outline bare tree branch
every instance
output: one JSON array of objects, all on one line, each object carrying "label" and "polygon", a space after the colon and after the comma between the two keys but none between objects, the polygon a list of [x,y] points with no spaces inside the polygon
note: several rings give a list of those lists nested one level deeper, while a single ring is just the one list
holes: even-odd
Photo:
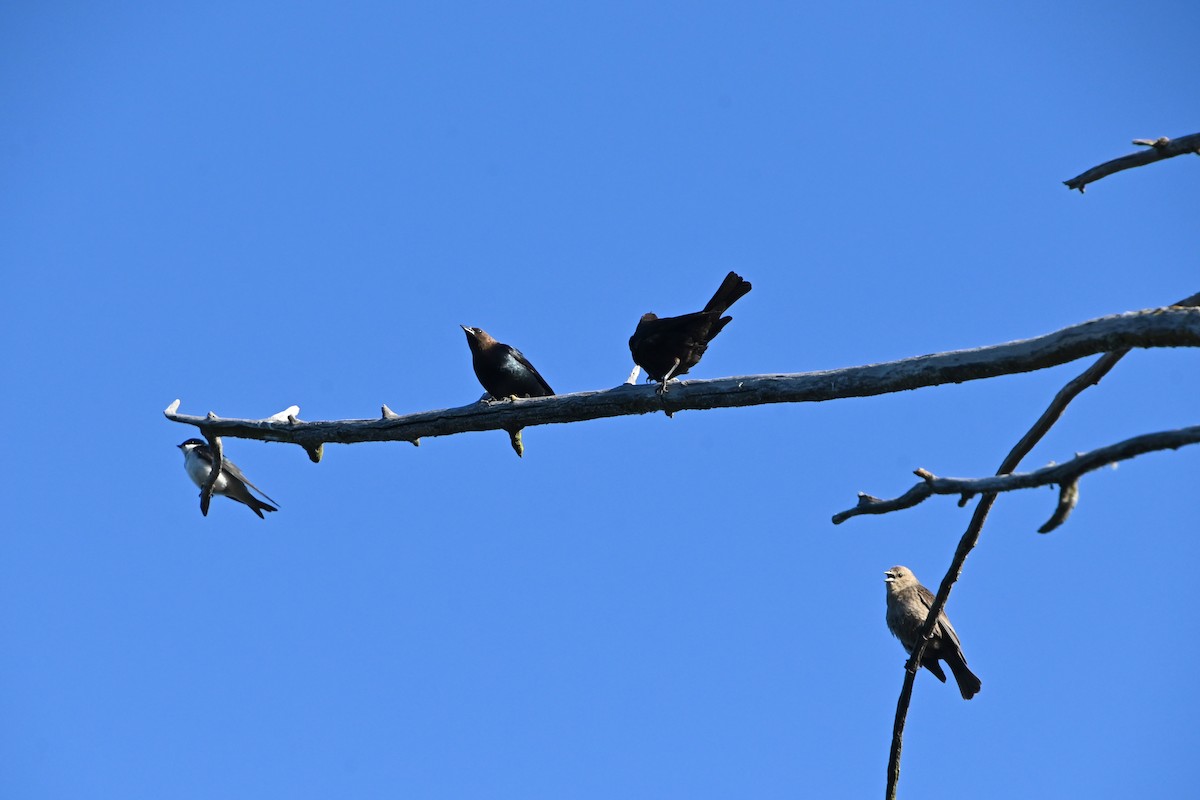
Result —
[{"label": "bare tree branch", "polygon": [[[1141,435],[1079,455],[1067,462],[1048,466],[1029,473],[1012,473],[980,478],[940,478],[923,469],[914,471],[922,480],[898,498],[883,500],[860,494],[857,507],[835,514],[832,521],[837,524],[853,517],[866,514],[882,514],[915,506],[934,495],[960,494],[970,497],[983,493],[999,493],[1048,485],[1073,486],[1083,474],[1145,453],[1178,448],[1200,442],[1200,425],[1185,428]],[[1043,528],[1040,532],[1052,531],[1053,527]]]},{"label": "bare tree branch", "polygon": [[1038,533],[1049,533],[1064,523],[1077,504],[1079,496],[1078,479],[1060,485],[1060,497],[1055,511],[1047,522],[1038,529]]},{"label": "bare tree branch", "polygon": [[209,476],[201,488],[200,495],[200,509],[203,516],[207,515],[214,488],[223,470],[223,452],[221,438],[205,429],[204,434],[209,444],[213,461]]},{"label": "bare tree branch", "polygon": [[892,362],[809,373],[748,376],[672,384],[670,392],[660,395],[650,386],[622,385],[612,389],[490,403],[395,416],[386,411],[378,419],[303,422],[292,416],[285,420],[222,419],[210,414],[206,417],[178,414],[178,400],[163,412],[172,421],[193,425],[206,434],[298,444],[317,462],[323,443],[352,443],[372,441],[417,441],[424,437],[565,423],[627,415],[790,402],[817,402],[850,397],[862,397],[1038,370],[1107,351],[1137,347],[1200,347],[1200,309],[1168,308],[1127,313],[1096,319],[1039,337],[997,345],[910,358]]},{"label": "bare tree branch", "polygon": [[[896,800],[905,724],[916,674],[938,618],[945,606],[969,554],[977,544],[988,515],[997,497],[996,493],[984,493],[957,547],[950,566],[940,585],[922,630],[920,641],[906,664],[906,672],[897,704],[888,767],[886,800]],[[1071,401],[1089,386],[1094,385],[1124,357],[1128,349],[1118,348],[1107,353],[1058,392],[1046,410],[1003,460],[997,474],[1011,473],[1019,463],[1047,433]],[[1194,307],[1200,304],[1200,292],[1176,303],[1175,307]],[[1064,490],[1059,509],[1069,501],[1068,493]]]},{"label": "bare tree branch", "polygon": [[1141,166],[1177,156],[1192,153],[1200,154],[1200,133],[1172,139],[1164,137],[1154,140],[1137,139],[1132,143],[1148,148],[1143,150],[1109,161],[1092,168],[1077,176],[1064,182],[1067,188],[1084,193],[1086,185],[1102,178],[1120,171]]}]

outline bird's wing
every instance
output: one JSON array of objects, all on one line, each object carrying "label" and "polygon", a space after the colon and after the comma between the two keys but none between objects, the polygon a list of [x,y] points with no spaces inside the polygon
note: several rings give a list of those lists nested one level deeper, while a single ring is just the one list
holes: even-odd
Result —
[{"label": "bird's wing", "polygon": [[961,651],[961,643],[956,632],[945,613],[943,613],[939,621],[939,625],[945,637],[954,643],[955,647]]},{"label": "bird's wing", "polygon": [[917,589],[918,596],[925,607],[926,611],[931,608],[935,599],[935,595],[928,589],[924,585],[918,584]]},{"label": "bird's wing", "polygon": [[513,357],[535,377],[548,396],[556,394],[546,381],[528,359],[516,348],[509,346],[510,352]]},{"label": "bird's wing", "polygon": [[262,490],[250,481],[234,463],[224,458],[222,470],[227,472],[233,477],[241,481],[249,487],[256,491],[269,501],[277,504],[278,502],[273,499]]},{"label": "bird's wing", "polygon": [[676,331],[685,332],[698,339],[704,338],[712,326],[717,320],[720,315],[707,311],[699,311],[677,317],[660,320],[662,322],[669,322],[670,324],[661,328],[665,331]]},{"label": "bird's wing", "polygon": [[648,345],[652,346],[665,339],[673,343],[683,336],[694,342],[706,342],[710,337],[708,335],[718,316],[712,312],[701,311],[674,317],[669,317],[643,321],[635,331],[634,337],[639,339],[637,345]]},{"label": "bird's wing", "polygon": [[[939,617],[938,623],[935,627],[935,631],[939,631],[945,638],[953,642],[955,646],[961,649],[961,644],[956,632],[950,622],[944,610]],[[923,585],[918,585],[918,594],[927,612],[931,608],[935,599],[935,595]]]}]

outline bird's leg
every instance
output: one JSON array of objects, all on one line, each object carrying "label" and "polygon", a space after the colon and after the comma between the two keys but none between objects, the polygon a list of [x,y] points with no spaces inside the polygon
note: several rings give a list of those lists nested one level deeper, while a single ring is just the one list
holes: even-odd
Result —
[{"label": "bird's leg", "polygon": [[502,397],[495,397],[487,393],[486,393],[480,398],[480,402],[490,405],[497,403],[506,403],[518,399],[517,395],[513,394]]},{"label": "bird's leg", "polygon": [[674,363],[670,370],[665,375],[663,380],[664,384],[671,379],[675,372],[679,367],[681,363],[680,358],[675,358]]},{"label": "bird's leg", "polygon": [[673,366],[668,371],[665,375],[657,390],[658,395],[664,394],[667,390],[667,383],[671,378],[674,373],[679,367],[681,362],[679,358],[675,358]]}]

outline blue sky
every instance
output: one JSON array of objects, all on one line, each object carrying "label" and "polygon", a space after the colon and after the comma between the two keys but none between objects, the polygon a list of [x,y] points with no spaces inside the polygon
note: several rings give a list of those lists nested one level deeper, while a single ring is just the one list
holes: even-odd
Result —
[{"label": "blue sky", "polygon": [[[9,4],[0,15],[0,298],[3,303],[6,532],[0,557],[0,795],[16,798],[878,797],[905,655],[884,628],[883,570],[900,562],[936,586],[970,515],[945,498],[896,515],[829,524],[860,490],[887,497],[908,488],[913,467],[953,476],[988,475],[1080,363],[1041,373],[869,399],[616,419],[527,430],[522,461],[499,431],[404,444],[330,446],[317,466],[298,448],[227,439],[227,453],[282,506],[265,521],[223,498],[202,518],[175,446],[194,432],[160,415],[178,397],[185,413],[262,417],[298,403],[303,419],[357,418],[462,405],[480,397],[460,324],[476,325],[521,348],[560,393],[616,386],[631,368],[626,342],[640,314],[696,311],[731,268],[755,284],[693,378],[826,369],[1028,337],[1104,314],[1164,304],[1197,291],[1196,162],[1182,158],[1104,179],[1079,197],[1060,181],[1132,149],[1129,139],[1196,132],[1194,4],[1014,3],[989,11],[959,4],[612,3],[348,4]],[[1194,498],[1200,462],[1195,449],[1143,457],[1085,479],[1079,508],[1058,534],[1036,535],[1056,499],[1049,489],[1001,499],[948,607],[984,689],[970,704],[927,674],[918,675],[900,789],[908,797],[1184,796],[1191,791],[1197,728]],[[1200,357],[1190,351],[1136,352],[1079,401],[1025,464],[1031,468],[1136,434],[1196,423]]]}]

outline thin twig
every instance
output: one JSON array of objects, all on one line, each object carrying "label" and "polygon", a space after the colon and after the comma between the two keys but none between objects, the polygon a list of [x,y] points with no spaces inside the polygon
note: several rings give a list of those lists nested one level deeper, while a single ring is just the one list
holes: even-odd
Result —
[{"label": "thin twig", "polygon": [[833,515],[834,525],[863,514],[882,514],[912,507],[935,495],[961,494],[969,497],[984,493],[998,493],[1049,485],[1073,485],[1085,473],[1150,452],[1179,448],[1187,445],[1200,443],[1200,425],[1190,427],[1141,435],[1079,455],[1066,462],[1048,466],[1029,473],[1000,473],[994,476],[979,478],[959,478],[937,477],[925,470],[915,471],[922,480],[900,496],[886,501],[860,494],[858,506]]},{"label": "thin twig", "polygon": [[203,516],[207,515],[214,488],[222,472],[223,466],[223,451],[221,438],[205,428],[200,428],[209,444],[213,461],[213,465],[210,471],[210,475],[201,488],[200,497],[200,509]]},{"label": "thin twig", "polygon": [[163,412],[170,419],[224,436],[299,444],[312,456],[325,443],[353,443],[371,441],[404,441],[476,431],[501,430],[665,411],[697,410],[789,402],[818,402],[850,397],[862,397],[1031,371],[1059,365],[1089,355],[1132,347],[1200,346],[1200,309],[1169,308],[1135,312],[1096,319],[1039,337],[986,347],[916,357],[892,362],[811,373],[746,376],[714,380],[681,382],[660,396],[653,387],[622,385],[612,389],[460,407],[395,416],[384,412],[377,419],[303,422],[291,417],[285,420],[222,419],[178,414],[178,400]]},{"label": "thin twig", "polygon": [[1154,140],[1137,139],[1132,144],[1144,146],[1146,149],[1109,161],[1092,168],[1077,176],[1064,182],[1068,188],[1083,193],[1088,184],[1120,171],[1156,162],[1161,160],[1191,153],[1200,153],[1200,133],[1169,139],[1164,137]]}]

